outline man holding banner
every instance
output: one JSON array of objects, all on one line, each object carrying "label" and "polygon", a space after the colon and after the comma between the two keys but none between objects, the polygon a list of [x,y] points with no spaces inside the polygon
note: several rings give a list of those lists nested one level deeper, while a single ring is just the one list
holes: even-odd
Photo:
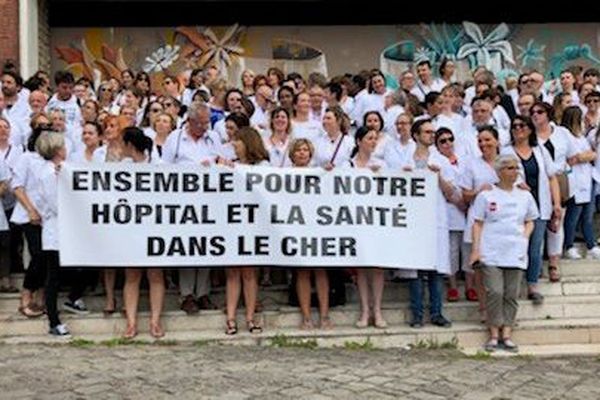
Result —
[{"label": "man holding banner", "polygon": [[422,300],[423,290],[423,279],[427,276],[430,301],[430,320],[433,325],[444,327],[450,327],[452,323],[442,315],[442,279],[440,274],[449,274],[450,267],[449,232],[447,222],[446,199],[451,199],[455,189],[451,181],[450,165],[446,159],[438,153],[429,151],[434,142],[435,128],[430,119],[423,119],[414,123],[411,129],[411,133],[416,143],[416,150],[405,169],[428,169],[438,174],[439,186],[436,199],[437,231],[437,238],[435,270],[431,271],[419,271],[416,279],[412,279],[410,283],[410,304],[412,315],[410,326],[416,328],[423,327],[423,304]]},{"label": "man holding banner", "polygon": [[[171,133],[164,145],[162,158],[164,162],[174,164],[191,164],[207,166],[215,162],[217,158],[223,154],[223,150],[220,139],[216,133],[210,130],[210,109],[206,104],[192,103],[188,110],[188,121],[179,129]],[[218,308],[210,301],[209,295],[210,291],[210,271],[207,267],[200,269],[179,269],[179,281],[180,293],[182,300],[181,309],[189,315],[195,313],[200,309],[214,309]]]}]

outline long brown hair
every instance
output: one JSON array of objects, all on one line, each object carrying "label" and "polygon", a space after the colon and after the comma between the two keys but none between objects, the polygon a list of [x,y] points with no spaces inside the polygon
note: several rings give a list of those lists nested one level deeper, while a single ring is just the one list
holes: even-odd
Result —
[{"label": "long brown hair", "polygon": [[242,127],[237,133],[237,139],[241,141],[245,146],[246,152],[247,163],[252,165],[257,164],[263,161],[269,161],[269,155],[266,149],[265,149],[263,141],[259,133],[254,128],[248,127]]}]

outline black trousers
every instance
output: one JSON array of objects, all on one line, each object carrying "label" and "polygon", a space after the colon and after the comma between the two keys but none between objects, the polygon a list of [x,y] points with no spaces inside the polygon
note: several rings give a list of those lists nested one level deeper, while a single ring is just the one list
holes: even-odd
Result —
[{"label": "black trousers", "polygon": [[49,323],[51,328],[61,324],[58,313],[57,305],[60,282],[60,276],[59,253],[58,251],[44,251],[44,259],[46,263],[47,273],[46,289],[45,293],[46,299],[46,306]]},{"label": "black trousers", "polygon": [[44,259],[45,255],[42,251],[41,240],[41,234],[42,230],[41,225],[34,225],[29,223],[22,226],[25,237],[31,257],[30,263],[25,275],[23,286],[26,290],[35,291],[43,287],[46,281],[46,263]]}]

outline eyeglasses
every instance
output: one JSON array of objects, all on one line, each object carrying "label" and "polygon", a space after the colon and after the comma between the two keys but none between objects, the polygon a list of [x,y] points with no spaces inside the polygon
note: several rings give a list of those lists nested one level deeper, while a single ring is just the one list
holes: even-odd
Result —
[{"label": "eyeglasses", "polygon": [[505,167],[501,168],[503,169],[514,170],[518,170],[518,166],[507,166]]},{"label": "eyeglasses", "polygon": [[595,103],[599,103],[600,101],[600,99],[598,98],[592,98],[594,99],[589,99],[585,101],[586,104]]},{"label": "eyeglasses", "polygon": [[448,138],[443,138],[439,140],[438,139],[438,143],[443,145],[447,143],[454,143],[455,140],[454,137],[446,137]]},{"label": "eyeglasses", "polygon": [[516,123],[511,126],[511,129],[516,130],[521,129],[526,127],[528,125],[521,123]]},{"label": "eyeglasses", "polygon": [[536,109],[538,110],[534,110],[533,109],[532,114],[536,114],[540,115],[542,114],[546,114],[546,111],[541,109]]}]

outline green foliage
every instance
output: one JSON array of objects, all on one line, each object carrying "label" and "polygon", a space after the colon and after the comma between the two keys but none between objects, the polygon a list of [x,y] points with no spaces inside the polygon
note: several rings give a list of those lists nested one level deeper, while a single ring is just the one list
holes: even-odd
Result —
[{"label": "green foliage", "polygon": [[345,341],[344,344],[344,348],[348,350],[364,350],[369,351],[375,349],[375,347],[373,343],[370,338],[371,337],[367,337],[367,339],[363,342],[362,343],[353,341]]},{"label": "green foliage", "polygon": [[318,346],[316,339],[293,339],[285,335],[281,334],[277,335],[270,339],[270,346],[280,348],[295,348],[316,349]]}]

